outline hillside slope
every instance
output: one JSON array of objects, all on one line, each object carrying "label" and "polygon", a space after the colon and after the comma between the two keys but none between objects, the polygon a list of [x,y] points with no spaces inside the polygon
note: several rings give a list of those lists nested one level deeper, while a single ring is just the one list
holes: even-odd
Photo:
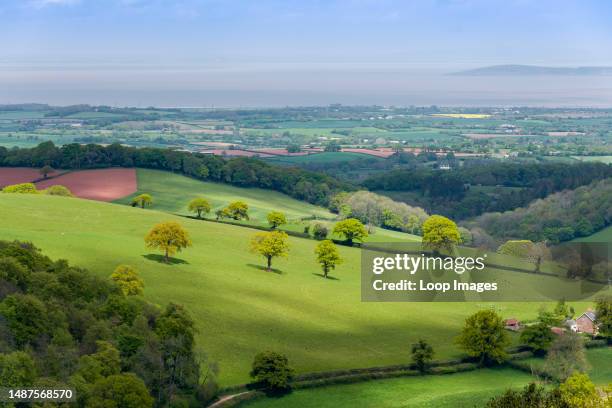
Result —
[{"label": "hillside slope", "polygon": [[[437,359],[457,356],[459,352],[453,342],[466,316],[480,309],[495,307],[502,315],[522,318],[534,318],[540,305],[525,303],[362,303],[360,297],[360,251],[342,246],[339,250],[346,262],[331,274],[335,279],[322,279],[313,254],[316,241],[292,238],[289,258],[275,261],[276,273],[262,270],[263,259],[248,252],[248,241],[254,231],[248,228],[186,219],[159,212],[106,203],[52,196],[2,194],[0,198],[0,239],[16,239],[32,241],[53,258],[64,258],[101,276],[108,276],[118,264],[131,264],[139,270],[146,284],[145,295],[151,301],[162,305],[172,301],[184,304],[195,317],[199,334],[197,340],[200,351],[219,363],[221,383],[225,385],[247,381],[251,360],[257,352],[270,349],[287,354],[292,364],[301,372],[402,363],[409,359],[408,345],[423,337],[434,345]],[[178,220],[190,231],[194,246],[178,255],[178,263],[167,265],[157,262],[159,257],[144,248],[143,237],[154,224],[166,220]],[[526,284],[541,285],[543,277],[519,274]],[[574,304],[576,310],[583,310],[587,304]]]}]

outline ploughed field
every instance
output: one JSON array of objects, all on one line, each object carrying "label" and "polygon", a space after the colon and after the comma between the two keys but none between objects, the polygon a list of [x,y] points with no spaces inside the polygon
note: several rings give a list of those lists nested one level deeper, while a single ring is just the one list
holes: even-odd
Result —
[{"label": "ploughed field", "polygon": [[[317,241],[290,237],[291,250],[288,259],[274,259],[274,272],[263,271],[264,259],[248,251],[250,237],[256,232],[249,228],[189,219],[154,210],[144,210],[123,205],[44,195],[2,194],[0,198],[0,239],[16,239],[32,241],[53,258],[64,258],[103,277],[109,276],[118,264],[129,264],[137,268],[145,282],[145,297],[161,306],[171,301],[184,304],[195,318],[198,330],[197,343],[200,351],[219,363],[221,385],[228,385],[246,382],[253,356],[260,351],[273,350],[286,354],[299,373],[305,372],[396,364],[409,361],[409,345],[422,337],[434,346],[437,360],[461,355],[453,341],[468,315],[478,310],[494,308],[505,317],[535,318],[541,303],[507,303],[478,302],[466,303],[361,303],[360,254],[357,248],[339,247],[345,262],[330,274],[336,279],[322,279],[313,252]],[[171,265],[159,263],[160,256],[144,248],[143,237],[154,224],[167,220],[178,220],[192,234],[193,246],[178,255]],[[517,279],[523,290],[546,284],[548,277],[504,272],[507,279]],[[584,310],[589,304],[574,304],[577,311]]]}]

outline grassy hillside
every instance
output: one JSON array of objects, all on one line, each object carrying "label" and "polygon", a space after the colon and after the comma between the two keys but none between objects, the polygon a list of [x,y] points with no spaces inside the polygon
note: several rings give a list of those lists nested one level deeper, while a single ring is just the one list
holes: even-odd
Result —
[{"label": "grassy hillside", "polygon": [[[303,231],[308,222],[301,222],[302,218],[315,216],[319,218],[331,219],[337,217],[324,208],[300,201],[278,192],[255,188],[242,188],[224,184],[201,181],[180,175],[164,171],[145,169],[137,169],[138,187],[137,193],[116,201],[120,204],[129,204],[132,198],[141,193],[148,193],[152,195],[154,200],[153,209],[178,214],[189,214],[187,207],[190,200],[195,197],[206,197],[214,207],[209,217],[214,217],[214,211],[225,206],[231,201],[242,200],[249,205],[250,220],[242,222],[247,225],[267,225],[266,215],[273,210],[280,211],[286,214],[289,223],[281,228],[299,232]],[[375,233],[367,241],[374,242],[419,241],[420,237],[404,233],[377,228]],[[331,230],[333,226],[333,222],[325,222]]]},{"label": "grassy hillside", "polygon": [[424,408],[428,407],[445,408],[483,406],[489,398],[504,392],[507,388],[520,388],[534,379],[526,373],[510,369],[485,369],[478,371],[448,375],[410,378],[402,378],[303,390],[298,390],[285,397],[260,399],[245,405],[250,408],[267,408],[284,407],[319,408],[330,407],[339,408],[360,406],[365,407],[390,408],[408,407],[413,408]]},{"label": "grassy hillside", "polygon": [[297,219],[312,216],[331,218],[335,216],[324,208],[300,201],[278,192],[254,188],[242,188],[220,183],[205,182],[169,172],[146,169],[137,169],[138,187],[138,193],[117,201],[121,203],[129,203],[134,196],[143,193],[152,194],[154,201],[153,209],[175,213],[188,214],[187,207],[190,200],[196,197],[206,197],[214,207],[212,213],[215,209],[223,207],[232,201],[243,200],[249,204],[251,218],[255,221],[264,222],[268,212],[275,210],[284,212],[289,219]]},{"label": "grassy hillside", "polygon": [[612,226],[609,226],[589,236],[572,240],[575,242],[595,242],[604,243],[602,242],[612,243]]},{"label": "grassy hillside", "polygon": [[[494,307],[501,315],[521,318],[534,318],[540,305],[525,303],[362,303],[360,299],[360,254],[358,249],[343,247],[339,249],[345,261],[333,274],[335,280],[322,280],[312,254],[316,241],[292,238],[289,259],[275,261],[276,273],[262,270],[263,259],[248,252],[248,242],[253,230],[241,227],[180,218],[166,213],[92,201],[50,196],[4,194],[0,196],[0,239],[31,240],[53,258],[65,258],[102,276],[108,276],[118,264],[130,264],[138,269],[146,283],[145,296],[159,305],[172,301],[184,304],[196,318],[199,334],[197,339],[200,349],[220,364],[220,381],[225,385],[247,381],[250,364],[256,352],[269,349],[285,353],[299,372],[402,363],[409,359],[409,344],[423,337],[434,345],[438,359],[460,355],[453,341],[467,315],[481,309]],[[191,232],[194,246],[178,255],[179,263],[167,265],[158,262],[159,257],[144,248],[143,237],[154,224],[165,220],[178,220]],[[524,280],[525,290],[545,284],[546,277],[520,274],[515,278]],[[574,304],[577,311],[583,310],[587,304]]]}]

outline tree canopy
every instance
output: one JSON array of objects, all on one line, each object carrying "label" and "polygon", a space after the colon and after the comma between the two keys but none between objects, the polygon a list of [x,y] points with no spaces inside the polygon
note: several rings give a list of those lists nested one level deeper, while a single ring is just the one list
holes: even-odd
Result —
[{"label": "tree canopy", "polygon": [[277,211],[271,211],[271,212],[267,214],[267,219],[268,223],[272,229],[274,229],[281,225],[286,224],[287,220],[285,214],[281,212]]},{"label": "tree canopy", "polygon": [[503,362],[507,356],[505,348],[509,345],[510,341],[509,337],[504,328],[504,321],[498,314],[491,310],[481,310],[467,318],[460,334],[456,340],[459,345],[471,356],[479,360],[480,365]]},{"label": "tree canopy", "polygon": [[137,196],[132,199],[131,204],[133,206],[139,206],[144,209],[147,206],[151,206],[153,203],[152,195],[144,193]]},{"label": "tree canopy", "polygon": [[178,222],[172,221],[168,221],[157,224],[153,227],[145,237],[145,244],[147,248],[160,250],[164,252],[164,259],[166,263],[169,262],[169,257],[174,255],[183,249],[191,246],[192,244],[189,234]]},{"label": "tree canopy", "polygon": [[196,213],[198,218],[201,218],[202,214],[208,214],[211,210],[211,206],[208,200],[204,198],[198,197],[191,200],[188,206],[188,211]]},{"label": "tree canopy", "polygon": [[335,267],[343,261],[341,257],[335,244],[330,240],[324,240],[319,243],[315,248],[315,252],[318,262],[321,266],[323,271],[324,277],[327,278],[329,271],[335,269]]},{"label": "tree canopy", "polygon": [[267,270],[271,271],[272,259],[275,257],[287,257],[289,250],[288,235],[282,231],[275,230],[275,231],[257,233],[252,237],[250,245],[251,252],[260,254],[266,258],[267,262]]},{"label": "tree canopy", "polygon": [[442,250],[452,251],[455,245],[461,242],[461,237],[457,225],[451,220],[445,217],[438,215],[432,215],[424,222],[422,227],[423,233],[423,237],[422,241],[425,248],[432,249],[436,254]]},{"label": "tree canopy", "polygon": [[333,233],[343,236],[348,245],[352,245],[356,241],[362,241],[368,237],[368,233],[365,227],[359,220],[353,218],[349,218],[338,222],[334,225]]}]

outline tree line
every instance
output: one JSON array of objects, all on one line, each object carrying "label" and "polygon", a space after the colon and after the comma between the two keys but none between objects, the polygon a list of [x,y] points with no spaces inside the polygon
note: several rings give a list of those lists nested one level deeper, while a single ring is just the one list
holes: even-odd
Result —
[{"label": "tree line", "polygon": [[[540,163],[512,162],[508,163],[498,162],[483,162],[479,165],[469,165],[449,171],[421,168],[396,170],[375,175],[365,180],[362,184],[370,190],[379,191],[412,192],[409,198],[411,204],[421,206],[431,213],[438,213],[460,220],[479,215],[486,212],[502,212],[525,206],[532,201],[566,189],[574,189],[598,180],[612,177],[612,166],[601,163],[582,162],[569,165],[565,163],[548,162]],[[498,187],[489,193],[472,187],[477,186]]]},{"label": "tree line", "polygon": [[49,141],[32,148],[17,148],[9,149],[0,146],[0,166],[9,167],[42,167],[47,166],[64,169],[80,169],[103,168],[116,166],[125,167],[140,167],[171,171],[199,179],[225,183],[243,187],[256,187],[278,191],[300,200],[320,205],[327,205],[330,197],[336,192],[352,188],[348,183],[341,182],[329,176],[296,168],[277,167],[254,158],[241,158],[227,159],[217,156],[168,149],[152,148],[137,148],[115,144],[105,146],[94,144],[69,144],[58,147]]},{"label": "tree line", "polygon": [[590,235],[612,223],[612,214],[610,210],[610,202],[612,202],[612,179],[606,179],[572,190],[568,190],[553,194],[543,199],[532,202],[529,206],[502,213],[487,213],[466,224],[473,229],[482,229],[495,238],[502,239],[520,238],[535,241],[548,241],[552,243],[556,243]]}]

